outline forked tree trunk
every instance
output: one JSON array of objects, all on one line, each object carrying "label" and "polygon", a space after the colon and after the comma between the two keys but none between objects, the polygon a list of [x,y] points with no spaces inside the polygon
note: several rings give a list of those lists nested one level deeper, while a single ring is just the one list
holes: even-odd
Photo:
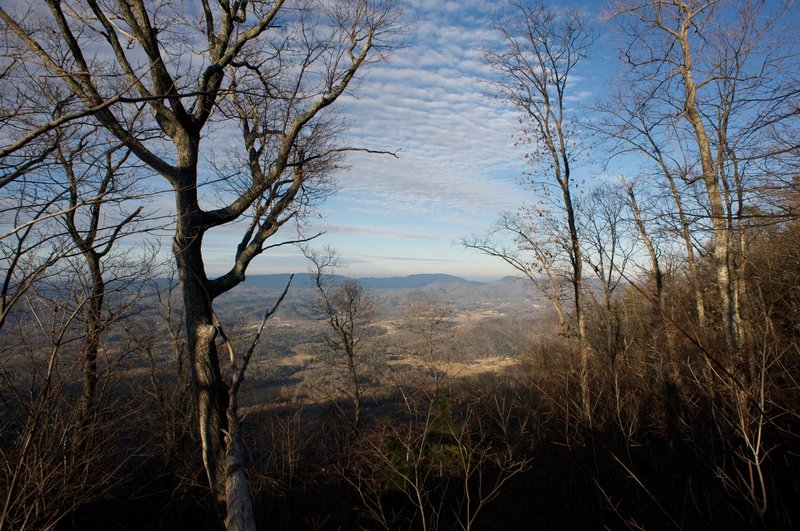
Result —
[{"label": "forked tree trunk", "polygon": [[226,443],[224,434],[228,429],[227,419],[229,402],[228,387],[221,374],[216,344],[217,330],[214,325],[212,303],[201,254],[202,234],[197,231],[189,231],[179,223],[173,246],[173,250],[178,264],[185,311],[187,338],[187,347],[195,388],[199,429],[201,440],[203,461],[211,488],[219,502],[225,502]]}]

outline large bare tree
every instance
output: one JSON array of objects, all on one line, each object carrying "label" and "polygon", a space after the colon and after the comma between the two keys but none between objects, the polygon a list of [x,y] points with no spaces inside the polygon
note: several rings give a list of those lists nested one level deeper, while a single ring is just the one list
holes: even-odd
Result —
[{"label": "large bare tree", "polygon": [[104,495],[121,482],[128,457],[119,455],[119,445],[113,442],[129,419],[113,385],[125,347],[120,343],[108,345],[105,337],[124,328],[118,326],[142,300],[140,288],[146,285],[153,253],[127,253],[120,245],[135,229],[145,197],[135,197],[133,182],[139,174],[127,164],[129,156],[113,138],[110,143],[98,128],[75,126],[54,132],[54,148],[36,169],[29,167],[3,188],[3,194],[18,195],[20,201],[5,204],[5,213],[14,212],[12,228],[0,237],[0,264],[6,267],[3,289],[0,348],[3,352],[0,368],[4,391],[2,470],[4,486],[0,511],[0,528],[51,528],[81,505]]},{"label": "large bare tree", "polygon": [[497,26],[503,40],[503,46],[497,50],[485,49],[485,58],[497,75],[494,85],[499,95],[514,105],[520,113],[523,126],[521,141],[531,147],[526,159],[533,165],[531,184],[541,200],[500,222],[501,232],[510,232],[532,261],[519,258],[519,254],[505,252],[490,242],[477,240],[466,244],[493,255],[500,256],[534,280],[536,272],[545,273],[545,280],[535,280],[555,304],[563,328],[566,322],[553,266],[561,264],[569,282],[574,313],[574,329],[580,358],[579,369],[582,408],[587,420],[591,417],[589,375],[591,350],[586,338],[586,322],[583,281],[583,256],[575,196],[576,177],[572,173],[580,150],[575,113],[569,101],[576,67],[586,58],[594,39],[592,30],[585,15],[578,10],[560,10],[545,8],[539,3],[511,2],[508,16],[499,18]]},{"label": "large bare tree", "polygon": [[[673,191],[683,229],[690,266],[694,267],[687,222],[676,184],[676,175],[689,184],[700,183],[703,193],[703,217],[709,227],[716,284],[717,306],[729,367],[746,363],[746,327],[741,305],[746,293],[743,273],[747,255],[747,230],[756,220],[752,215],[755,208],[770,212],[769,197],[763,192],[777,184],[764,163],[773,141],[767,133],[792,115],[791,108],[797,81],[791,78],[798,58],[790,37],[781,30],[781,9],[770,11],[765,2],[714,0],[618,1],[612,10],[628,39],[623,56],[629,67],[625,82],[635,87],[636,101],[611,113],[614,135],[651,159],[661,170]],[[700,324],[704,324],[704,306],[696,277],[695,294]],[[671,130],[668,136],[657,131],[666,125]],[[676,156],[675,145],[686,151]],[[686,161],[681,166],[671,163],[677,160]]]},{"label": "large bare tree", "polygon": [[[383,57],[398,26],[398,13],[390,0],[227,1],[190,3],[165,1],[121,0],[117,2],[46,0],[44,6],[1,8],[0,19],[11,36],[8,48],[31,65],[29,69],[57,77],[74,113],[87,112],[148,168],[162,177],[173,191],[175,227],[173,244],[186,312],[186,331],[198,410],[203,459],[212,490],[221,501],[225,499],[227,413],[230,383],[224,378],[217,350],[213,300],[243,281],[247,267],[267,247],[266,242],[286,224],[298,220],[317,197],[324,177],[339,164],[341,149],[336,144],[337,123],[327,109],[344,93],[364,66]],[[209,230],[241,221],[241,237],[234,251],[231,269],[215,279],[206,274],[202,243]]]},{"label": "large bare tree", "polygon": [[[775,223],[785,182],[780,175],[783,149],[777,146],[773,134],[775,130],[791,131],[796,123],[796,74],[798,54],[796,32],[781,22],[789,4],[777,5],[754,0],[737,2],[726,0],[634,0],[617,2],[613,12],[628,39],[623,54],[628,67],[625,79],[640,91],[636,103],[614,119],[627,142],[659,165],[672,186],[671,168],[661,162],[669,157],[686,161],[681,177],[688,191],[696,184],[701,192],[699,220],[692,237],[710,250],[713,297],[706,297],[706,308],[719,322],[716,328],[708,318],[696,343],[708,363],[706,382],[721,399],[721,427],[730,430],[747,451],[737,451],[738,464],[748,471],[735,480],[720,475],[728,484],[740,489],[761,518],[768,507],[769,491],[762,466],[765,450],[760,444],[765,412],[767,369],[772,363],[762,345],[767,344],[769,335],[759,330],[758,302],[748,285],[749,244],[759,223]],[[656,124],[671,123],[673,146],[652,135]],[[679,157],[669,154],[676,144],[685,150]],[[706,226],[708,231],[698,232],[696,228]]]}]

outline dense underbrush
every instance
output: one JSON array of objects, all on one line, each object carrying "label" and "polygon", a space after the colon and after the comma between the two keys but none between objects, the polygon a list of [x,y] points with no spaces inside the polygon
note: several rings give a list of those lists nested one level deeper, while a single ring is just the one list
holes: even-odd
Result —
[{"label": "dense underbrush", "polygon": [[[536,347],[510,372],[450,381],[437,392],[426,386],[399,387],[365,403],[365,420],[358,432],[352,432],[347,404],[331,402],[312,406],[262,406],[245,415],[250,477],[258,521],[266,529],[790,529],[800,524],[800,485],[795,476],[800,467],[796,389],[786,384],[797,379],[797,365],[783,368],[781,381],[770,384],[769,399],[745,424],[733,390],[690,377],[700,369],[686,362],[676,383],[664,369],[642,375],[643,365],[621,365],[618,371],[597,371],[592,420],[583,419],[577,400],[578,385],[566,351],[552,356],[558,345]],[[118,431],[116,454],[104,453],[97,458],[107,464],[135,446],[138,454],[113,471],[118,477],[99,497],[87,501],[58,524],[63,529],[216,529],[215,503],[208,496],[194,444],[194,425],[188,412],[163,409],[169,402],[156,400]]]}]

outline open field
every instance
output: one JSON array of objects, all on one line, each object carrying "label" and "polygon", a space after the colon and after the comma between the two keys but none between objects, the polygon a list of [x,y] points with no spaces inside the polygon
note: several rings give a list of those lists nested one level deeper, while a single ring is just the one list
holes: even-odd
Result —
[{"label": "open field", "polygon": [[[539,335],[546,332],[548,320],[544,315],[540,319],[511,317],[498,310],[452,311],[435,340],[437,344],[434,353],[426,352],[425,340],[409,328],[408,318],[377,318],[372,324],[377,333],[365,343],[359,355],[359,371],[364,381],[364,396],[383,394],[401,379],[416,378],[446,378],[453,381],[486,373],[498,373],[517,364],[519,353]],[[251,367],[251,375],[244,390],[243,403],[252,406],[271,401],[309,403],[343,397],[335,382],[343,373],[341,363],[332,357],[325,339],[329,330],[324,322],[282,316],[269,324],[264,338]]]}]

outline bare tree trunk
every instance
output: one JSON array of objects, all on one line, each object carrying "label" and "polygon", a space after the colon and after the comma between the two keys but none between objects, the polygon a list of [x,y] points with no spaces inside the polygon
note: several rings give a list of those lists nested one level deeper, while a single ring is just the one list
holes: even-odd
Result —
[{"label": "bare tree trunk", "polygon": [[663,298],[663,274],[655,247],[646,229],[632,186],[626,182],[626,192],[630,201],[630,207],[634,217],[636,225],[649,256],[654,277],[655,285],[654,294],[656,301],[656,306],[661,318],[663,319],[665,308]]},{"label": "bare tree trunk", "polygon": [[354,352],[350,351],[347,355],[347,366],[349,375],[351,382],[353,395],[352,400],[354,409],[354,413],[352,431],[352,437],[357,437],[361,428],[362,416],[362,412],[360,386],[358,379],[358,375],[355,367]]},{"label": "bare tree trunk", "polygon": [[178,168],[182,169],[173,183],[177,212],[177,220],[172,250],[176,260],[184,303],[187,348],[196,400],[202,458],[211,490],[219,503],[224,504],[226,499],[225,473],[227,457],[225,435],[228,429],[229,389],[222,375],[216,343],[217,329],[214,323],[213,301],[214,297],[204,266],[202,251],[203,236],[208,228],[199,207],[197,189],[194,185],[197,181],[197,165],[200,137],[192,138],[188,133],[180,132],[173,139],[177,148]]},{"label": "bare tree trunk", "polygon": [[[94,149],[101,150],[103,143],[89,148],[79,142],[76,146],[70,146],[70,135],[65,133],[56,146],[56,159],[66,178],[66,189],[69,207],[63,217],[71,241],[80,252],[89,274],[88,302],[83,313],[84,328],[86,335],[84,345],[81,350],[83,375],[83,387],[79,403],[81,428],[84,432],[91,423],[97,400],[98,370],[98,355],[103,332],[108,323],[103,314],[106,295],[106,285],[103,275],[103,261],[109,254],[124,229],[138,218],[142,210],[141,206],[124,218],[109,222],[114,217],[108,214],[100,215],[105,204],[119,204],[132,200],[135,196],[130,186],[126,188],[122,181],[122,176],[125,172],[124,165],[131,152],[122,150],[118,158],[114,157],[119,148],[112,148],[89,164],[81,160]],[[83,188],[88,185],[90,192],[88,198],[81,197]],[[87,207],[86,214],[77,214],[77,209]],[[90,128],[84,135],[91,135],[98,132]]]},{"label": "bare tree trunk", "polygon": [[98,366],[97,361],[103,326],[102,321],[102,313],[105,294],[105,283],[102,275],[100,260],[96,253],[90,251],[84,255],[89,268],[92,281],[87,318],[85,323],[86,337],[86,343],[83,353],[83,391],[81,397],[81,421],[84,426],[88,426],[97,400]]},{"label": "bare tree trunk", "polygon": [[[746,296],[747,284],[745,274],[745,264],[748,256],[746,229],[743,216],[745,207],[743,186],[738,157],[729,144],[727,132],[733,95],[730,94],[723,105],[718,127],[718,142],[717,163],[723,188],[727,213],[726,221],[730,240],[729,253],[729,265],[731,272],[731,310],[737,345],[737,356],[740,370],[749,383],[757,380],[754,356],[745,348],[747,332],[742,313],[742,301]],[[732,191],[726,169],[726,159],[730,164],[734,189]]]},{"label": "bare tree trunk", "polygon": [[734,265],[734,299],[735,321],[741,355],[746,355],[746,365],[750,382],[756,382],[759,375],[755,357],[748,347],[752,340],[747,337],[751,331],[751,327],[745,325],[745,318],[742,311],[742,304],[747,296],[748,288],[746,276],[746,265],[748,258],[748,242],[746,233],[740,222],[740,226],[738,230],[738,253]]},{"label": "bare tree trunk", "polygon": [[689,270],[697,320],[698,330],[702,331],[706,330],[707,321],[705,309],[705,300],[699,270],[695,256],[690,226],[684,210],[683,203],[681,196],[671,172],[667,171],[665,173],[668,180],[671,192],[676,205],[681,232],[686,250],[687,265]]},{"label": "bare tree trunk", "polygon": [[186,237],[179,224],[173,247],[179,269],[186,318],[187,346],[197,402],[199,430],[201,439],[203,461],[211,488],[220,503],[225,501],[226,444],[224,434],[228,429],[227,423],[229,402],[228,388],[222,376],[216,344],[217,330],[213,322],[213,312],[208,283],[205,273],[200,249],[201,243],[200,237]]},{"label": "bare tree trunk", "polygon": [[228,435],[226,439],[226,452],[224,482],[227,513],[225,521],[226,531],[256,531],[255,518],[246,473],[246,465],[236,395],[232,393],[229,398],[230,406],[227,410]]},{"label": "bare tree trunk", "polygon": [[563,190],[565,211],[567,216],[571,246],[570,259],[572,263],[572,285],[575,303],[575,312],[577,325],[578,345],[580,358],[579,377],[581,392],[581,404],[585,419],[591,422],[590,370],[591,348],[586,338],[586,322],[582,275],[583,258],[580,245],[571,195],[569,189],[569,167],[565,165],[566,185]]},{"label": "bare tree trunk", "polygon": [[[655,283],[654,295],[660,323],[666,340],[668,367],[670,371],[670,377],[680,391],[682,377],[681,376],[680,365],[675,358],[676,347],[675,334],[667,307],[663,294],[663,273],[656,249],[644,223],[638,203],[631,185],[626,182],[626,191],[630,201],[630,205],[641,239],[649,255]],[[702,300],[695,299],[701,307]]]},{"label": "bare tree trunk", "polygon": [[680,70],[684,84],[685,99],[684,104],[685,115],[693,129],[700,158],[702,175],[710,210],[714,239],[714,264],[716,271],[718,290],[720,301],[722,326],[728,355],[733,356],[739,351],[738,335],[735,329],[735,311],[733,303],[729,253],[730,237],[727,228],[725,210],[714,166],[709,139],[700,113],[696,105],[697,87],[693,78],[693,63],[692,52],[689,41],[689,35],[692,19],[688,14],[682,22],[679,32],[674,33],[681,48],[683,64]]}]

